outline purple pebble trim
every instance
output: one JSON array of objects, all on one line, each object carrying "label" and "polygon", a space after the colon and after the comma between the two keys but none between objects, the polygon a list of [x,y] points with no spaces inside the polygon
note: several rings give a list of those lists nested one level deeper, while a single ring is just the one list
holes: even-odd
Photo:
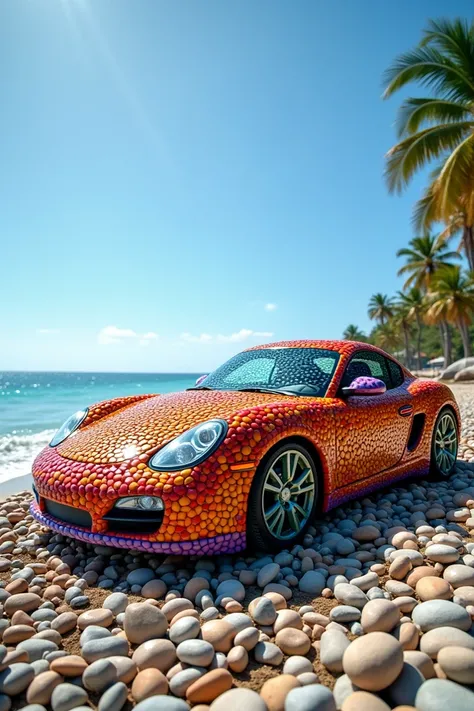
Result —
[{"label": "purple pebble trim", "polygon": [[30,506],[30,513],[43,525],[61,534],[95,545],[105,545],[120,548],[167,554],[204,555],[210,555],[224,553],[234,553],[244,550],[246,546],[246,533],[236,533],[221,535],[211,538],[207,538],[190,541],[168,542],[159,542],[113,535],[93,533],[81,527],[70,526],[50,515],[46,515],[41,512],[37,503],[33,502]]}]

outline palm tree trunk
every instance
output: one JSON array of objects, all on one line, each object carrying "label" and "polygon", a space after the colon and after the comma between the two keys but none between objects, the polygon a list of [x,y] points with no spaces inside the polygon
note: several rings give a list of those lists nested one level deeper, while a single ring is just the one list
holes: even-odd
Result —
[{"label": "palm tree trunk", "polygon": [[417,327],[417,354],[418,370],[420,371],[422,370],[421,359],[421,343],[422,325],[419,313],[417,311],[416,315]]},{"label": "palm tree trunk", "polygon": [[465,359],[471,355],[471,347],[468,328],[464,322],[459,322],[458,325],[460,332],[463,344],[464,355]]},{"label": "palm tree trunk", "polygon": [[449,326],[446,321],[441,321],[439,324],[440,337],[443,350],[444,364],[444,368],[448,367],[451,363],[452,359],[452,347],[451,334]]},{"label": "palm tree trunk", "polygon": [[409,336],[409,331],[406,325],[403,325],[404,344],[405,348],[405,359],[406,363],[405,363],[407,368],[410,369],[411,361],[410,351]]},{"label": "palm tree trunk", "polygon": [[462,241],[464,249],[469,266],[470,271],[474,271],[474,229],[472,225],[470,226],[464,225]]},{"label": "palm tree trunk", "polygon": [[445,342],[444,355],[445,361],[444,368],[448,367],[452,361],[452,338],[450,325],[444,321],[442,325],[444,329],[445,337]]}]

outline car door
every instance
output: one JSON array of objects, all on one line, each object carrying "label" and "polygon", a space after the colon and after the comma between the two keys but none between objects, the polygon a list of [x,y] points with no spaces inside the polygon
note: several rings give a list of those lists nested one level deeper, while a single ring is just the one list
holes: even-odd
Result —
[{"label": "car door", "polygon": [[355,377],[365,375],[379,378],[385,382],[387,390],[383,395],[357,396],[340,398],[340,405],[335,412],[338,486],[343,486],[351,482],[366,478],[395,466],[401,459],[404,453],[411,426],[413,408],[411,395],[408,391],[403,372],[397,364],[376,351],[360,350],[352,356],[341,379],[340,388],[349,385]]}]

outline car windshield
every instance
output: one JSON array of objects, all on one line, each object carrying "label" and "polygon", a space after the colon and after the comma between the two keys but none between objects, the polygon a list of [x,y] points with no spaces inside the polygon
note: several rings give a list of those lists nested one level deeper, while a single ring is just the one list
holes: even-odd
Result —
[{"label": "car windshield", "polygon": [[295,395],[304,395],[324,398],[339,359],[339,353],[334,351],[314,348],[269,348],[242,352],[235,356],[205,378],[195,389],[277,392]]}]

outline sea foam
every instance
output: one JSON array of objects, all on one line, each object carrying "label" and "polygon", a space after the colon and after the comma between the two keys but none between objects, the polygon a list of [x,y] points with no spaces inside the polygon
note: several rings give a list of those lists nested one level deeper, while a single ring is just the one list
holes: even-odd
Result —
[{"label": "sea foam", "polygon": [[49,443],[55,431],[49,429],[35,433],[31,433],[20,431],[9,434],[0,435],[0,485],[10,479],[30,473],[32,464],[34,459],[41,449]]}]

